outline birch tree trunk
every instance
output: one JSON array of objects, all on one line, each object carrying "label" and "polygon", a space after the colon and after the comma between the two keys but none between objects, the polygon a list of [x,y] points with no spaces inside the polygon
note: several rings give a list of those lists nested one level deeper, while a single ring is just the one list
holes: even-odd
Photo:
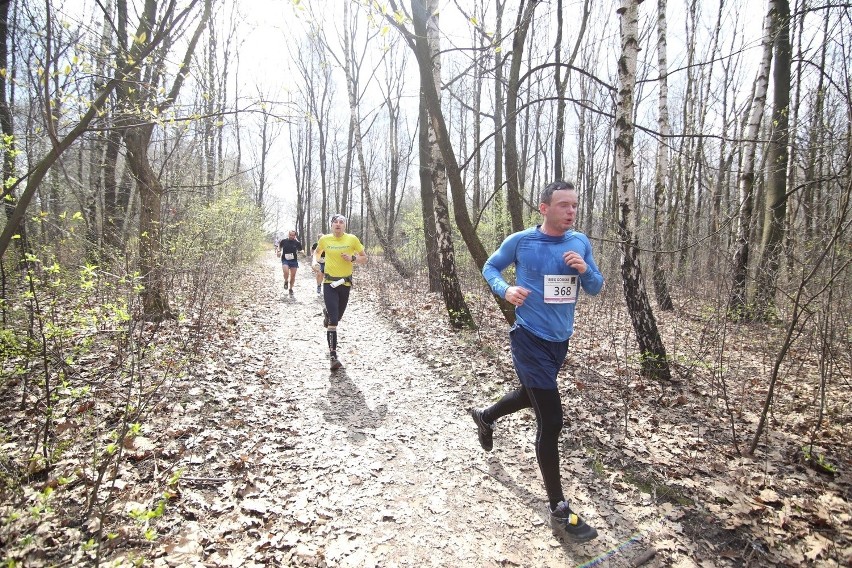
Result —
[{"label": "birch tree trunk", "polygon": [[755,165],[757,142],[767,95],[772,55],[773,35],[773,18],[770,10],[764,20],[764,33],[762,43],[762,55],[754,85],[753,98],[744,135],[742,170],[739,182],[739,192],[740,204],[735,249],[733,259],[731,296],[729,304],[729,314],[736,319],[748,318],[747,299],[748,270],[751,248],[750,236],[752,228],[754,197]]},{"label": "birch tree trunk", "polygon": [[[454,247],[447,198],[447,172],[434,124],[430,121],[428,130],[431,171],[430,184],[432,188],[434,216],[435,237],[440,265],[440,285],[450,324],[456,328],[474,329],[476,326],[465,300],[456,271]],[[432,81],[435,85],[440,106],[441,67],[438,10],[438,0],[428,0],[426,8],[428,16],[425,22],[425,30],[432,63]],[[415,22],[415,31],[419,26]]]},{"label": "birch tree trunk", "polygon": [[666,18],[667,0],[658,0],[658,55],[659,85],[658,120],[660,136],[657,151],[654,199],[652,244],[652,274],[654,290],[658,306],[663,310],[673,310],[673,303],[669,292],[666,272],[663,263],[662,243],[663,239],[663,212],[665,207],[666,185],[668,181],[670,132],[668,101],[667,42],[667,22]]},{"label": "birch tree trunk", "polygon": [[770,321],[777,318],[774,298],[776,290],[780,257],[784,236],[787,198],[788,136],[791,71],[790,12],[788,0],[770,0],[770,11],[773,15],[774,47],[773,100],[772,128],[768,150],[767,164],[768,170],[765,198],[765,214],[762,234],[761,255],[756,274],[755,319],[759,321]]},{"label": "birch tree trunk", "polygon": [[431,130],[425,98],[421,91],[420,99],[418,136],[420,192],[426,254],[426,263],[428,271],[429,291],[435,293],[442,291],[441,282],[440,263],[434,261],[439,258],[437,242],[437,232],[434,202],[434,193],[432,187],[432,171],[435,166],[432,162],[432,152],[430,142],[430,136]]},{"label": "birch tree trunk", "polygon": [[616,111],[615,170],[618,203],[618,230],[622,251],[622,263],[621,268],[625,297],[638,344],[643,375],[671,381],[671,373],[665,348],[662,342],[643,282],[636,226],[635,178],[633,157],[634,135],[633,115],[635,78],[639,47],[638,40],[638,6],[641,0],[622,0],[620,7],[617,11],[621,18],[621,45],[622,49],[618,63],[619,90]]}]

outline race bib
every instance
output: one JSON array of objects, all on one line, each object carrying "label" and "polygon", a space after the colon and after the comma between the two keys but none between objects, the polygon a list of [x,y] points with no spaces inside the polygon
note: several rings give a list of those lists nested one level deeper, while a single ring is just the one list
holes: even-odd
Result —
[{"label": "race bib", "polygon": [[579,284],[577,275],[544,275],[544,303],[575,303],[577,299]]},{"label": "race bib", "polygon": [[295,256],[294,254],[290,253],[285,253],[285,255],[284,255],[286,260],[294,260]]}]

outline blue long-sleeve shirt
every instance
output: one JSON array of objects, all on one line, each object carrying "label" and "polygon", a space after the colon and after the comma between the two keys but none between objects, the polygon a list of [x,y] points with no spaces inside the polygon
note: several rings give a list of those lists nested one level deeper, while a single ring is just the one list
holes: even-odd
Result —
[{"label": "blue long-sleeve shirt", "polygon": [[[503,278],[501,273],[513,263],[516,269],[516,284],[531,291],[522,305],[516,308],[516,322],[540,338],[550,341],[558,342],[568,340],[573,333],[575,303],[545,303],[545,276],[577,275],[583,291],[591,295],[597,295],[603,287],[604,279],[594,261],[591,243],[584,234],[571,230],[560,236],[550,236],[541,232],[539,225],[510,235],[487,260],[481,272],[493,292],[503,299],[510,285]],[[563,254],[568,251],[576,251],[583,259],[589,268],[582,274],[564,263]]]}]

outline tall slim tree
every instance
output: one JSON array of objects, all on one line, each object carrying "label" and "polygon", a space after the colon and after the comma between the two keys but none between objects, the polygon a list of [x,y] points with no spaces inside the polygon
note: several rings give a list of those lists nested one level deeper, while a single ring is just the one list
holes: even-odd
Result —
[{"label": "tall slim tree", "polygon": [[617,11],[621,19],[621,51],[618,62],[618,99],[616,109],[615,171],[618,205],[618,232],[622,254],[621,270],[625,297],[640,351],[641,369],[645,375],[668,380],[672,378],[669,363],[643,281],[637,232],[635,188],[635,170],[633,153],[634,141],[634,92],[638,51],[638,7],[642,0],[623,0]]},{"label": "tall slim tree", "polygon": [[669,292],[667,276],[663,264],[663,252],[661,251],[663,239],[663,213],[665,205],[666,187],[668,182],[670,131],[668,100],[667,24],[666,16],[667,8],[667,0],[658,0],[657,41],[659,78],[658,125],[660,136],[658,144],[655,176],[652,239],[652,274],[654,290],[658,305],[663,310],[673,310],[673,303]]},{"label": "tall slim tree", "polygon": [[507,191],[507,204],[510,217],[512,232],[521,231],[524,226],[523,206],[520,189],[519,157],[517,136],[518,126],[518,113],[520,69],[523,62],[524,48],[537,0],[530,0],[527,4],[522,0],[520,5],[513,39],[509,73],[506,96],[505,153],[505,159]]},{"label": "tall slim tree", "polygon": [[506,223],[506,201],[504,197],[504,113],[505,107],[503,66],[505,57],[500,44],[502,40],[502,22],[506,4],[506,0],[495,0],[495,15],[496,19],[493,37],[493,57],[494,79],[493,85],[494,111],[493,117],[494,129],[494,145],[493,208],[495,217],[498,240],[502,240],[509,232]]},{"label": "tall slim tree", "polygon": [[789,0],[770,0],[770,12],[773,16],[774,41],[773,98],[772,124],[767,159],[767,183],[765,195],[765,213],[762,233],[761,254],[757,269],[755,299],[755,318],[760,321],[768,321],[777,317],[774,297],[776,291],[780,256],[784,238],[787,198],[787,183],[788,153],[791,71],[790,21]]},{"label": "tall slim tree", "polygon": [[748,270],[751,251],[751,240],[755,178],[755,164],[758,138],[767,96],[774,38],[774,18],[770,9],[764,19],[762,46],[762,53],[753,90],[751,106],[744,131],[743,157],[739,182],[739,209],[737,217],[737,229],[732,267],[732,279],[729,312],[731,316],[738,319],[748,317],[747,300]]},{"label": "tall slim tree", "polygon": [[[571,75],[570,70],[573,65],[579,51],[581,43],[585,36],[585,32],[589,17],[591,0],[584,0],[580,28],[571,54],[563,69],[562,61],[563,13],[563,0],[557,0],[557,26],[555,48],[555,64],[554,78],[557,90],[556,128],[554,139],[554,179],[561,180],[565,178],[564,165],[564,150],[566,111],[567,103],[565,96],[569,79]],[[578,171],[577,183],[582,187],[580,175]],[[580,141],[578,148],[582,143],[583,137],[577,137]],[[582,163],[582,160],[578,160],[578,169]]]}]

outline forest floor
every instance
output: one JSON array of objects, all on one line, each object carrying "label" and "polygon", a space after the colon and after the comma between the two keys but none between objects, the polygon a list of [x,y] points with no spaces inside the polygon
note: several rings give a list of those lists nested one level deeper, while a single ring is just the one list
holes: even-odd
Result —
[{"label": "forest floor", "polygon": [[[170,386],[144,436],[128,447],[130,465],[120,470],[121,509],[153,510],[162,494],[168,505],[148,520],[158,536],[150,542],[121,532],[102,552],[102,565],[142,564],[159,567],[339,566],[343,567],[474,566],[847,566],[852,564],[852,519],[849,445],[831,455],[840,473],[832,476],[805,466],[796,450],[802,441],[774,424],[754,458],[739,457],[727,440],[729,427],[704,383],[667,385],[625,376],[608,352],[605,324],[581,323],[560,380],[566,418],[561,455],[564,491],[575,509],[599,532],[599,538],[582,546],[563,541],[550,532],[533,445],[535,422],[531,411],[503,418],[496,427],[494,452],[481,450],[468,409],[490,403],[515,384],[503,325],[477,332],[451,331],[435,297],[389,299],[365,276],[359,277],[339,330],[340,371],[329,371],[320,297],[308,266],[299,270],[294,295],[284,291],[280,265],[271,253],[262,257],[235,295],[231,319],[205,341],[203,362]],[[90,555],[73,550],[65,558],[68,564],[85,564]],[[22,565],[63,565],[54,559]]]}]

